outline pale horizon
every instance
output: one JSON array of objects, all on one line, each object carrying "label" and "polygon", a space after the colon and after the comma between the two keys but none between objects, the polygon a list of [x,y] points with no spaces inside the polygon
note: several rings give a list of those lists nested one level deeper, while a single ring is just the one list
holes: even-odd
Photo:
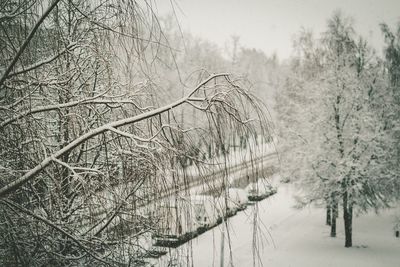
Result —
[{"label": "pale horizon", "polygon": [[264,51],[268,55],[277,54],[279,59],[288,59],[292,53],[293,36],[303,28],[313,31],[316,38],[322,32],[326,30],[326,22],[335,10],[341,10],[345,15],[353,18],[356,33],[364,37],[376,51],[381,56],[384,40],[379,27],[380,23],[384,22],[393,28],[400,20],[400,2],[395,0],[374,1],[370,0],[366,1],[360,0],[347,1],[341,0],[336,1],[298,0],[272,0],[267,1],[253,0],[248,1],[234,0],[221,0],[217,1],[205,0],[201,1],[187,0],[176,0],[174,1],[155,1],[156,12],[161,15],[171,14],[175,11],[176,17],[183,31],[212,42],[224,48],[228,40],[234,35],[240,37],[240,45],[247,48],[253,48]]}]

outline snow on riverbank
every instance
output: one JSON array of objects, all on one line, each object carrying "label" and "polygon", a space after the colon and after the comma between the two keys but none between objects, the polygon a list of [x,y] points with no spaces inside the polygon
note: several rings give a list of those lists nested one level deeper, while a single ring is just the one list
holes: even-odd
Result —
[{"label": "snow on riverbank", "polygon": [[[259,203],[255,206],[250,206],[244,211],[228,220],[229,235],[225,232],[224,255],[224,266],[230,266],[230,262],[235,266],[253,266],[255,258],[255,266],[288,267],[338,266],[343,267],[380,267],[400,267],[400,238],[395,238],[393,230],[393,222],[396,210],[386,210],[377,215],[373,212],[354,218],[354,225],[353,248],[344,248],[344,234],[342,218],[338,218],[338,238],[329,238],[329,227],[324,225],[325,217],[325,209],[310,207],[300,210],[294,209],[293,190],[292,186],[284,184],[279,187],[277,194]],[[167,266],[171,258],[179,266],[209,266],[220,266],[222,226],[221,225],[176,249],[170,249],[170,255],[162,258],[159,262],[159,266]],[[258,218],[257,237],[258,251],[253,247],[254,221],[254,212]],[[226,239],[230,238],[230,245]]]}]

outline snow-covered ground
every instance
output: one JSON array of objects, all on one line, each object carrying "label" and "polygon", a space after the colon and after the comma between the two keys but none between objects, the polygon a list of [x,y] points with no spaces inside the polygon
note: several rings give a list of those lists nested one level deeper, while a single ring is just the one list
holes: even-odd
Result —
[{"label": "snow-covered ground", "polygon": [[[278,188],[278,193],[254,206],[249,207],[228,220],[228,230],[225,234],[224,253],[224,266],[255,266],[310,267],[314,266],[367,267],[400,267],[400,238],[395,238],[393,228],[395,210],[386,210],[377,215],[373,212],[354,218],[353,231],[353,248],[344,248],[344,235],[342,218],[338,218],[338,238],[329,237],[329,227],[324,224],[325,209],[310,207],[300,210],[292,208],[295,203],[293,196],[294,190],[292,185],[283,184]],[[220,266],[222,226],[220,225],[176,249],[171,249],[170,254],[160,259],[158,263],[159,266],[168,266],[168,262],[172,259],[177,266]],[[257,215],[258,227],[254,227],[255,214]],[[253,247],[254,242],[258,245]],[[255,235],[258,239],[254,240]]]}]

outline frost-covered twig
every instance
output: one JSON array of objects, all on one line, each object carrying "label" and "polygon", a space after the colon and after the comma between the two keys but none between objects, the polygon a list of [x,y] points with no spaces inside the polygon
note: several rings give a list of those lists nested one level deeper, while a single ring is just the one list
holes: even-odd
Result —
[{"label": "frost-covered twig", "polygon": [[47,167],[53,160],[53,158],[58,158],[70,151],[79,145],[94,137],[110,130],[110,127],[116,128],[137,122],[153,117],[170,110],[185,103],[192,95],[196,93],[199,89],[210,81],[219,77],[223,77],[229,75],[225,73],[220,74],[216,74],[209,77],[202,82],[186,96],[172,103],[162,107],[131,117],[108,123],[104,125],[94,129],[81,136],[77,138],[61,149],[56,152],[52,155],[44,159],[43,161],[21,177],[11,182],[4,186],[0,190],[0,198],[4,197],[9,193],[17,189],[31,179],[43,169]]},{"label": "frost-covered twig", "polygon": [[1,90],[3,84],[7,78],[8,78],[11,71],[15,66],[17,62],[36,33],[39,27],[51,12],[58,4],[61,0],[54,0],[51,4],[39,19],[36,23],[31,31],[20,48],[10,64],[9,64],[7,68],[0,79],[0,88]]}]

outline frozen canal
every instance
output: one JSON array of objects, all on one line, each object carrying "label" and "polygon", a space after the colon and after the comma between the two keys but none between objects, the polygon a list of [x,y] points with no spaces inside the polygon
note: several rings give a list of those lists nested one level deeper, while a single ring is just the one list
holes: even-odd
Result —
[{"label": "frozen canal", "polygon": [[284,267],[337,266],[344,267],[349,266],[375,267],[379,266],[392,267],[400,267],[400,239],[394,237],[393,228],[394,210],[384,211],[378,215],[372,213],[360,216],[354,219],[354,248],[344,248],[344,235],[341,214],[338,220],[338,238],[329,238],[329,227],[324,225],[324,209],[312,207],[300,210],[293,208],[295,201],[293,197],[294,191],[291,185],[284,184],[279,186],[278,193],[271,197],[260,202],[255,206],[250,206],[245,210],[228,219],[228,227],[227,231],[220,225],[176,249],[170,249],[170,255],[165,256],[158,261],[158,266],[221,266],[221,231],[224,230],[224,266],[280,266]]}]

